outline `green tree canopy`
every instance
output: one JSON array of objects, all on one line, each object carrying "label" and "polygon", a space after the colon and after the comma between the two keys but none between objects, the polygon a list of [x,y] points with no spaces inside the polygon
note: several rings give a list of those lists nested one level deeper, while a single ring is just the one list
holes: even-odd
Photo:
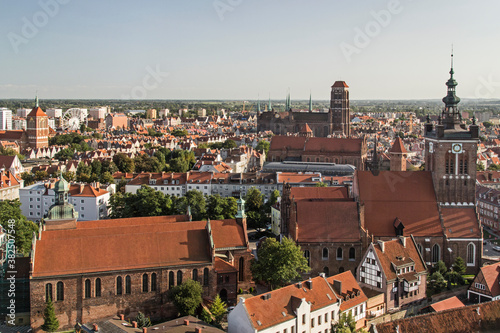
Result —
[{"label": "green tree canopy", "polygon": [[210,306],[210,311],[214,317],[215,319],[215,323],[219,326],[226,312],[226,307],[227,307],[226,303],[222,301],[219,295],[216,295],[215,299],[213,302]]},{"label": "green tree canopy", "polygon": [[266,156],[267,156],[268,152],[270,148],[270,142],[265,140],[260,140],[257,145],[256,148],[257,151],[263,151]]},{"label": "green tree canopy", "polygon": [[273,288],[283,286],[300,277],[300,273],[309,271],[307,260],[304,256],[299,246],[296,245],[293,240],[284,237],[281,243],[272,238],[267,238],[260,246],[257,253],[258,260],[253,260],[251,264],[251,270],[255,281],[263,281],[269,284]]},{"label": "green tree canopy", "polygon": [[202,301],[202,287],[199,282],[188,279],[181,284],[175,287],[169,291],[169,298],[174,304],[179,312],[181,316],[194,315],[196,310]]},{"label": "green tree canopy", "polygon": [[9,221],[14,221],[14,225],[13,229],[15,233],[15,244],[17,251],[25,256],[28,256],[31,250],[33,234],[38,232],[38,226],[33,222],[29,220],[22,214],[20,206],[22,206],[18,198],[14,200],[10,200],[0,201],[0,222],[3,228],[8,231],[10,230]]},{"label": "green tree canopy", "polygon": [[52,300],[49,298],[46,303],[46,308],[45,308],[43,317],[44,319],[44,323],[41,327],[43,331],[50,332],[54,332],[58,330],[59,326],[59,322],[55,315],[54,306]]},{"label": "green tree canopy", "polygon": [[126,155],[122,153],[118,153],[113,156],[113,161],[116,166],[120,172],[122,172],[129,173],[134,171],[135,165],[134,167],[134,162],[131,158]]},{"label": "green tree canopy", "polygon": [[466,270],[466,266],[464,261],[459,255],[455,260],[452,266],[453,267],[453,271],[458,273],[459,274],[465,274]]},{"label": "green tree canopy", "polygon": [[60,161],[64,161],[73,159],[74,154],[74,150],[70,148],[65,148],[56,153],[54,157]]}]

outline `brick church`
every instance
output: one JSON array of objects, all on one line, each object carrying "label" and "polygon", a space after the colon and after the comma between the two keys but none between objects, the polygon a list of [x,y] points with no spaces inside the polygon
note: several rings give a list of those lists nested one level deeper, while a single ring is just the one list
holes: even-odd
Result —
[{"label": "brick church", "polygon": [[55,187],[55,203],[49,210],[48,219],[33,243],[30,279],[31,327],[37,332],[43,323],[43,313],[48,299],[53,300],[56,315],[62,328],[71,328],[77,323],[89,323],[121,314],[131,317],[141,311],[153,320],[165,318],[175,315],[177,311],[167,297],[168,290],[188,279],[196,280],[203,286],[203,298],[213,299],[217,294],[230,304],[235,302],[238,288],[248,289],[251,284],[250,261],[253,257],[248,246],[244,200],[238,200],[238,213],[235,219],[203,221],[191,221],[190,216],[161,216],[76,222],[77,214],[72,205],[67,202],[68,183],[61,177]]},{"label": "brick church", "polygon": [[284,190],[282,201],[281,216],[282,233],[294,239],[303,249],[312,269],[311,276],[321,272],[334,274],[350,268],[356,274],[354,266],[358,264],[362,253],[366,250],[368,244],[377,240],[390,240],[400,236],[413,236],[417,247],[427,266],[432,266],[442,259],[449,268],[458,256],[464,259],[468,274],[475,274],[482,263],[482,230],[475,210],[475,196],[476,162],[479,129],[475,122],[467,128],[462,122],[458,106],[460,100],[454,92],[457,85],[452,67],[447,85],[447,95],[443,99],[445,106],[436,125],[432,125],[429,119],[425,125],[425,171],[406,171],[406,150],[399,137],[391,150],[391,171],[380,171],[375,168],[368,171],[356,170],[351,194],[339,191],[334,195],[325,189],[318,189],[324,193],[305,194],[306,189]]},{"label": "brick church", "polygon": [[298,133],[307,125],[315,137],[341,136],[346,137],[350,137],[350,117],[349,94],[349,86],[343,81],[336,81],[331,88],[331,94],[330,107],[327,112],[314,112],[312,109],[312,101],[310,100],[308,112],[292,111],[290,100],[288,96],[284,112],[278,112],[272,108],[270,102],[267,112],[262,112],[258,111],[257,120],[257,131],[271,131],[276,135],[286,135],[289,133]]}]

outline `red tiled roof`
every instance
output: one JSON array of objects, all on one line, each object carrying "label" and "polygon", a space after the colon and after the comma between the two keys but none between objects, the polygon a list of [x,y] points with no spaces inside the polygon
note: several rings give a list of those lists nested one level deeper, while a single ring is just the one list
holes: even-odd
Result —
[{"label": "red tiled roof", "polygon": [[349,87],[346,83],[345,81],[337,81],[331,86],[334,87],[344,87],[348,88]]},{"label": "red tiled roof", "polygon": [[216,257],[215,260],[214,267],[216,272],[219,273],[229,273],[238,272],[238,270],[232,265],[224,260],[223,260],[220,258]]},{"label": "red tiled roof", "polygon": [[427,332],[442,332],[455,333],[484,331],[485,332],[494,332],[500,325],[500,300],[482,303],[418,316],[393,321],[385,323],[377,324],[376,327],[378,333],[393,333],[397,332],[402,333]]},{"label": "red tiled roof", "polygon": [[481,235],[475,209],[474,207],[467,208],[463,207],[459,208],[442,208],[441,211],[443,219],[444,230],[447,237],[452,238],[479,238]]},{"label": "red tiled roof", "polygon": [[359,198],[361,203],[365,205],[365,229],[376,236],[397,236],[393,224],[396,218],[400,219],[405,227],[404,234],[418,236],[442,236],[442,231],[432,179],[432,172],[422,171],[407,172],[387,171],[380,171],[376,177],[371,171],[361,171],[357,170],[355,176],[355,185],[359,190]]},{"label": "red tiled roof", "polygon": [[344,153],[354,153],[359,155],[362,150],[363,139],[351,138],[334,138],[312,137],[306,143],[304,147],[304,152],[336,152],[341,151]]},{"label": "red tiled roof", "polygon": [[398,136],[395,140],[393,145],[390,151],[390,153],[400,154],[404,154],[408,153],[404,146],[404,144],[401,138],[399,137]]},{"label": "red tiled roof", "polygon": [[297,316],[294,312],[303,298],[311,304],[311,312],[337,302],[338,301],[328,282],[322,277],[311,278],[313,289],[309,288],[308,283],[302,282],[301,287],[297,284],[295,284],[269,292],[270,298],[266,300],[262,295],[252,297],[245,300],[245,306],[251,322],[254,328],[259,331],[289,320]]},{"label": "red tiled roof", "polygon": [[273,136],[271,140],[270,149],[271,150],[280,150],[286,148],[294,150],[303,150],[306,139],[306,137],[286,136]]},{"label": "red tiled roof", "polygon": [[[351,271],[347,271],[327,278],[327,280],[330,284],[332,288],[338,296],[342,298],[342,302],[340,306],[340,311],[342,312],[347,310],[362,303],[367,301],[368,299],[359,285],[356,280]],[[337,290],[334,286],[334,280],[341,281],[341,290]],[[356,294],[359,290],[359,296]],[[349,295],[349,299],[347,300],[347,295]]]},{"label": "red tiled roof", "polygon": [[491,296],[495,297],[499,295],[500,295],[500,262],[494,264],[481,267],[481,271],[483,275],[484,279],[489,290],[490,290]]},{"label": "red tiled roof", "polygon": [[452,297],[430,305],[436,312],[441,311],[457,308],[466,306],[455,296]]},{"label": "red tiled roof", "polygon": [[304,124],[300,131],[300,133],[312,133],[312,131],[308,124],[306,122],[305,126]]},{"label": "red tiled roof", "polygon": [[26,116],[28,117],[48,117],[46,113],[39,107],[34,107],[31,112]]},{"label": "red tiled roof", "polygon": [[291,187],[291,195],[295,200],[319,198],[318,199],[349,199],[348,193],[346,187]]},{"label": "red tiled roof", "polygon": [[313,199],[309,200],[301,200],[297,202],[298,242],[333,242],[337,241],[350,242],[355,242],[360,240],[360,233],[358,223],[358,216],[357,203],[352,201],[342,201],[330,200]]}]

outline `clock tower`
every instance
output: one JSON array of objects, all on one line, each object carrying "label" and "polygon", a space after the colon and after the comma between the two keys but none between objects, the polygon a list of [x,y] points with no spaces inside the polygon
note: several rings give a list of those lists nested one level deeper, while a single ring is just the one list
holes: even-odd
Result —
[{"label": "clock tower", "polygon": [[455,89],[458,84],[454,78],[453,59],[453,54],[449,80],[447,82],[447,95],[442,99],[445,105],[436,125],[432,124],[428,116],[424,127],[425,145],[425,169],[432,172],[435,191],[439,203],[444,206],[470,206],[475,204],[475,189],[477,148],[479,141],[479,128],[474,119],[472,124],[467,128],[462,121],[458,108],[460,98],[456,96]]}]

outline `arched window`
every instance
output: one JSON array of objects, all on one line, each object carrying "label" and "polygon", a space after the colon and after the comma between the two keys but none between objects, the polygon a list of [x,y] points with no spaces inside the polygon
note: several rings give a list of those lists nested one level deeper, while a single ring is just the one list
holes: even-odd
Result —
[{"label": "arched window", "polygon": [[327,260],[329,256],[329,253],[328,248],[324,247],[326,248],[323,248],[322,253],[322,258],[323,260]]},{"label": "arched window", "polygon": [[339,273],[343,273],[345,271],[344,267],[340,267],[339,269]]},{"label": "arched window", "polygon": [[125,294],[131,294],[131,278],[128,274],[125,279]]},{"label": "arched window", "polygon": [[307,260],[307,263],[309,267],[310,265],[310,254],[309,250],[305,250],[304,252],[304,256]]},{"label": "arched window", "polygon": [[417,244],[417,248],[421,256],[422,255],[423,257],[423,246],[421,244]]},{"label": "arched window", "polygon": [[208,286],[209,282],[209,270],[208,268],[204,268],[203,277],[203,284],[204,286]]},{"label": "arched window", "polygon": [[116,294],[118,295],[122,295],[123,290],[122,277],[120,276],[118,276],[116,280]]},{"label": "arched window", "polygon": [[198,279],[198,271],[195,267],[195,269],[193,269],[192,274],[192,280],[197,281]]},{"label": "arched window", "polygon": [[181,285],[182,283],[183,274],[181,270],[180,269],[177,273],[177,285]]},{"label": "arched window", "polygon": [[95,281],[95,297],[101,297],[101,279],[99,278],[98,277]]},{"label": "arched window", "polygon": [[474,266],[475,262],[475,246],[473,243],[469,243],[467,247],[467,259],[466,264],[467,262],[467,266]]},{"label": "arched window", "polygon": [[144,292],[148,292],[149,290],[148,281],[149,283],[149,278],[147,274],[145,274],[147,273],[143,274],[142,279],[142,291]]},{"label": "arched window", "polygon": [[323,270],[324,273],[326,277],[329,277],[329,268],[325,266]]},{"label": "arched window", "polygon": [[53,292],[52,285],[51,283],[47,283],[46,286],[46,298],[45,296],[46,301],[53,300]]},{"label": "arched window", "polygon": [[336,254],[337,260],[342,260],[343,258],[343,251],[341,247],[338,247],[337,252],[337,256]]},{"label": "arched window", "polygon": [[349,250],[349,260],[355,260],[355,248],[353,247],[352,246]]},{"label": "arched window", "polygon": [[84,297],[87,298],[91,298],[91,283],[90,279],[86,279],[84,283]]},{"label": "arched window", "polygon": [[438,244],[434,244],[434,246],[432,248],[432,262],[434,263],[439,261],[440,259],[440,246]]},{"label": "arched window", "polygon": [[152,273],[151,276],[151,291],[156,291],[157,287],[157,277],[156,273]]},{"label": "arched window", "polygon": [[59,281],[56,286],[56,297],[57,301],[63,301],[64,299],[64,285],[62,281]]},{"label": "arched window", "polygon": [[245,266],[244,265],[244,258],[242,257],[240,257],[239,262],[239,272],[238,270],[239,277],[239,281],[244,281],[245,276],[244,273]]},{"label": "arched window", "polygon": [[175,272],[171,271],[169,273],[169,289],[174,287],[175,285],[175,278],[174,273]]}]

